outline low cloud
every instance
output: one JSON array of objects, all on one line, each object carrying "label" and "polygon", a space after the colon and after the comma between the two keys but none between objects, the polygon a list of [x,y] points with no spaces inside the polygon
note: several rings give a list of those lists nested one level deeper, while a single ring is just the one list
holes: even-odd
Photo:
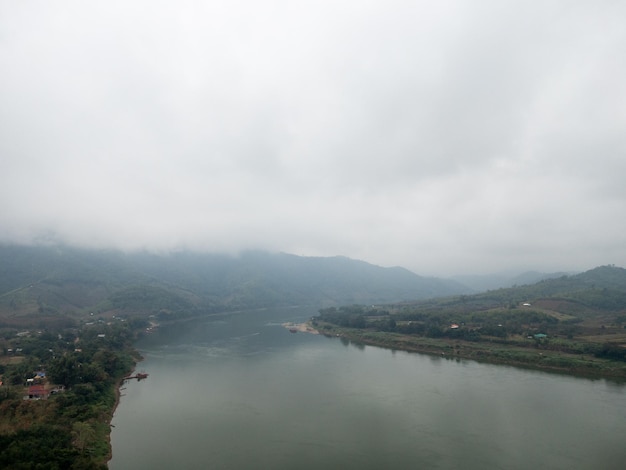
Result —
[{"label": "low cloud", "polygon": [[575,270],[611,263],[625,266],[626,190],[621,180],[626,171],[626,72],[624,19],[626,6],[618,2],[477,2],[328,1],[281,2],[115,2],[0,2],[0,158],[0,241],[30,243],[49,239],[89,246],[165,250],[185,248],[227,252],[256,248],[310,255],[345,255],[383,265],[403,265],[421,274],[447,275],[508,269]]}]

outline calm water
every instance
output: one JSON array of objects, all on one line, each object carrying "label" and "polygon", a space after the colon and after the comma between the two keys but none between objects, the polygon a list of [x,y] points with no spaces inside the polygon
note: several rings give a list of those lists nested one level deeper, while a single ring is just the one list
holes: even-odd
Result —
[{"label": "calm water", "polygon": [[146,381],[128,383],[113,420],[111,470],[142,469],[314,469],[325,468],[362,469],[402,468],[445,469],[626,469],[626,386],[600,380],[594,381],[516,369],[352,345],[339,340],[301,333],[291,334],[279,323],[307,319],[314,311],[287,309],[260,311],[212,317],[165,328],[138,343],[146,360],[138,366],[150,374]]}]

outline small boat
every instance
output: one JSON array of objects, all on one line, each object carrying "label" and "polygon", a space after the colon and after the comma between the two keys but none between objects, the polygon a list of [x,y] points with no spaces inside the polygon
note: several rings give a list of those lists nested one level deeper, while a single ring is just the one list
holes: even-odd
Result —
[{"label": "small boat", "polygon": [[144,379],[148,377],[148,374],[144,372],[140,373],[138,373],[136,374],[136,378],[139,380]]},{"label": "small boat", "polygon": [[290,328],[289,327],[289,331],[292,333],[297,333],[298,331],[298,329],[294,327]]}]

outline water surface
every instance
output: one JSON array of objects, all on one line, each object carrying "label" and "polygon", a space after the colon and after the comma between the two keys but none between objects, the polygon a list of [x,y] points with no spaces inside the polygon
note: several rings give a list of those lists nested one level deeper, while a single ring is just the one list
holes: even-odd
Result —
[{"label": "water surface", "polygon": [[288,332],[280,323],[303,320],[316,312],[304,309],[282,309],[215,316],[169,326],[141,340],[138,346],[146,360],[138,366],[150,374],[148,380],[128,383],[113,420],[111,469],[297,469],[338,468],[373,469],[389,468],[470,469],[621,469],[626,461],[626,387],[611,382],[570,377],[512,368],[353,345],[335,338]]}]

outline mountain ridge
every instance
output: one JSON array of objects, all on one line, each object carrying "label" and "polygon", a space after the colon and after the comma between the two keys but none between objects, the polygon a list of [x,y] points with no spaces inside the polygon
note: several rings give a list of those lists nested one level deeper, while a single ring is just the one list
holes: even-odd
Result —
[{"label": "mountain ridge", "polygon": [[107,312],[129,312],[175,316],[241,309],[295,305],[316,305],[323,306],[356,303],[381,303],[468,293],[469,289],[456,281],[420,276],[402,267],[386,268],[340,256],[332,257],[302,257],[285,253],[249,251],[236,256],[184,251],[162,255],[146,252],[125,253],[113,250],[92,250],[63,246],[34,246],[0,245],[0,314],[6,318],[35,317],[43,315],[83,314],[88,311]]}]

